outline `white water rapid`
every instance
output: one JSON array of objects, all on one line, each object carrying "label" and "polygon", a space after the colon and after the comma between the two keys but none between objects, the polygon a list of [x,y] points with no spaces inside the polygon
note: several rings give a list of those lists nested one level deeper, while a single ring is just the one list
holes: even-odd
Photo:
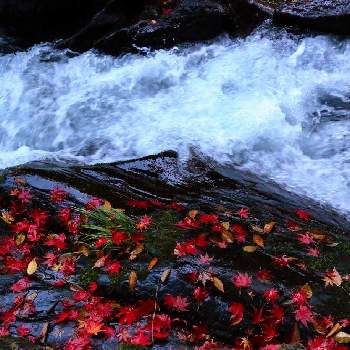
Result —
[{"label": "white water rapid", "polygon": [[193,147],[220,162],[232,164],[270,178],[295,192],[306,195],[346,212],[350,212],[350,41],[340,41],[326,36],[300,37],[262,29],[244,40],[218,39],[212,43],[167,51],[160,51],[147,55],[129,55],[119,59],[90,52],[74,57],[63,51],[55,51],[48,45],[37,46],[25,52],[0,55],[0,168],[7,167],[34,160],[50,158],[71,159],[86,163],[107,162],[151,154],[170,149],[177,150],[185,158],[188,148]]}]

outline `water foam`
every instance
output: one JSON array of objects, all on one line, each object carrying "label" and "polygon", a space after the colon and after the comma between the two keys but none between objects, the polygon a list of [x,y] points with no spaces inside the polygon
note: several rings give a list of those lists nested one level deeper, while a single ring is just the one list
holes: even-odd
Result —
[{"label": "water foam", "polygon": [[349,164],[350,116],[350,41],[339,41],[327,36],[299,37],[263,29],[243,40],[222,38],[210,44],[166,51],[161,50],[146,56],[136,55],[115,58],[90,52],[74,57],[63,51],[55,51],[48,45],[37,46],[26,52],[0,56],[0,168],[44,158],[67,158],[87,163],[106,162],[151,154],[168,149],[178,150],[184,158],[191,146],[221,162],[233,164],[270,178],[296,192],[307,195],[345,211],[350,211],[350,168]]}]

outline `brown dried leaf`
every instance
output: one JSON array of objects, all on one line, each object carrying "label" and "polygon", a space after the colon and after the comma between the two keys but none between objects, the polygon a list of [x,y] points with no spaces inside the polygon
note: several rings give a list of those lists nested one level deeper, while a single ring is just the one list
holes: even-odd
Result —
[{"label": "brown dried leaf", "polygon": [[27,274],[29,275],[33,275],[37,270],[38,266],[35,258],[28,264],[27,269]]},{"label": "brown dried leaf", "polygon": [[350,343],[350,334],[343,332],[339,332],[339,334],[338,332],[334,338],[336,341],[337,342],[342,344],[346,344]]},{"label": "brown dried leaf", "polygon": [[160,279],[162,283],[165,283],[168,279],[171,273],[171,269],[168,269],[164,271],[161,276]]},{"label": "brown dried leaf", "polygon": [[129,286],[130,290],[134,290],[136,286],[138,277],[137,276],[137,272],[133,270],[133,271],[130,272],[129,279]]},{"label": "brown dried leaf", "polygon": [[326,337],[328,338],[333,336],[335,334],[339,332],[343,327],[338,323],[336,323],[329,332]]},{"label": "brown dried leaf", "polygon": [[231,232],[227,230],[223,229],[221,232],[222,239],[228,243],[233,243],[234,239],[234,238]]},{"label": "brown dried leaf", "polygon": [[265,225],[263,231],[266,234],[270,234],[274,229],[277,223],[275,222],[270,222],[266,224]]},{"label": "brown dried leaf", "polygon": [[78,246],[77,252],[81,253],[85,256],[88,257],[90,255],[90,251],[88,247],[86,245],[82,244]]},{"label": "brown dried leaf", "polygon": [[327,271],[323,279],[326,287],[329,285],[333,285],[340,286],[342,283],[342,278],[339,273],[334,267],[332,271]]},{"label": "brown dried leaf", "polygon": [[199,212],[198,210],[190,210],[188,213],[188,217],[193,218],[191,219],[195,219],[196,215],[197,216]]},{"label": "brown dried leaf", "polygon": [[154,266],[158,263],[158,259],[159,258],[155,257],[149,262],[148,266],[148,270],[152,270]]},{"label": "brown dried leaf", "polygon": [[104,266],[109,256],[107,255],[105,255],[103,256],[96,261],[94,265],[95,268],[100,268]]},{"label": "brown dried leaf", "polygon": [[255,252],[258,248],[257,246],[245,246],[244,248],[243,246],[243,251],[248,252],[246,253],[251,253]]},{"label": "brown dried leaf", "polygon": [[264,232],[263,228],[260,227],[256,225],[251,225],[251,228],[256,232],[260,234],[263,234]]},{"label": "brown dried leaf", "polygon": [[135,249],[130,253],[129,260],[135,260],[140,253],[143,252],[144,248],[145,247],[141,244],[140,244],[138,245],[137,245]]},{"label": "brown dried leaf", "polygon": [[224,293],[224,287],[223,283],[218,277],[214,276],[210,279],[212,280],[213,284],[217,289],[223,293]]},{"label": "brown dried leaf", "polygon": [[254,234],[253,237],[253,242],[259,246],[259,247],[263,248],[264,246],[264,241],[260,235],[256,234]]}]

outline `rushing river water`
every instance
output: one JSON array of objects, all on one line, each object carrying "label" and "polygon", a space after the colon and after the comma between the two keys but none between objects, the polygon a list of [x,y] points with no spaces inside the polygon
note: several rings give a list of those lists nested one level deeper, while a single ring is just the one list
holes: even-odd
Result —
[{"label": "rushing river water", "polygon": [[340,41],[326,36],[302,37],[288,35],[283,32],[271,32],[263,29],[243,40],[219,39],[210,44],[158,52],[147,55],[128,55],[120,59],[89,52],[75,57],[64,51],[56,51],[47,45],[37,46],[25,52],[0,55],[0,168],[44,158],[68,158],[87,163],[106,162],[146,155],[169,149],[177,150],[184,158],[193,147],[220,162],[227,162],[270,178],[294,191],[330,204],[344,211],[350,211],[350,41]]}]

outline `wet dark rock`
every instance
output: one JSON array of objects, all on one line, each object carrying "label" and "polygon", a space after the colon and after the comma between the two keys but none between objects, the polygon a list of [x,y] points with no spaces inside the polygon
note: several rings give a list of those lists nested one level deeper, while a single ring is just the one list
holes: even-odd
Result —
[{"label": "wet dark rock", "polygon": [[[250,207],[251,216],[247,223],[262,226],[271,220],[279,222],[277,232],[265,243],[265,248],[247,256],[237,244],[225,250],[216,247],[209,247],[206,252],[215,258],[211,266],[212,272],[219,276],[225,286],[224,294],[211,287],[211,296],[197,309],[184,314],[188,325],[203,324],[207,326],[215,338],[225,343],[230,343],[234,335],[249,325],[245,323],[236,328],[229,327],[228,305],[239,296],[231,281],[233,274],[239,271],[252,274],[268,265],[272,255],[278,254],[279,247],[290,256],[301,257],[303,253],[295,244],[295,232],[290,232],[284,227],[284,223],[290,220],[296,220],[295,210],[299,208],[306,210],[313,216],[310,225],[330,234],[342,245],[350,247],[349,240],[348,221],[330,209],[320,207],[317,203],[284,190],[277,185],[248,173],[236,169],[220,167],[205,160],[194,158],[186,164],[180,163],[175,152],[165,152],[158,155],[135,160],[94,166],[76,166],[38,162],[6,171],[4,181],[0,186],[0,191],[8,190],[14,183],[14,177],[19,176],[27,182],[34,196],[34,200],[42,207],[50,208],[49,190],[58,186],[64,186],[70,195],[68,200],[72,204],[81,204],[87,201],[87,196],[96,196],[107,199],[116,208],[124,208],[129,199],[158,199],[164,202],[179,201],[189,208],[197,208],[211,212],[235,212],[242,207]],[[119,286],[113,286],[108,276],[101,274],[98,280],[100,294],[121,303],[129,304],[141,299],[155,298],[156,290],[160,299],[166,294],[192,296],[193,285],[183,276],[200,268],[198,260],[190,256],[176,260],[171,249],[147,275],[140,276],[135,293],[129,293],[127,276],[122,277]],[[293,268],[282,269],[273,268],[274,281],[270,283],[253,280],[252,291],[259,293],[277,284],[280,291],[288,293],[292,290],[308,283],[312,284],[314,296],[311,303],[315,309],[340,318],[350,315],[350,305],[344,302],[349,296],[345,289],[324,288],[324,284],[318,275],[312,271],[304,271]],[[49,345],[61,344],[71,336],[72,328],[70,324],[54,326],[52,322],[55,313],[60,310],[59,300],[72,294],[69,288],[52,289],[49,284],[55,277],[52,272],[40,270],[45,278],[36,282],[29,291],[37,293],[36,305],[39,311],[35,318],[26,321],[35,326],[39,333],[44,323],[50,321],[51,326],[47,338]],[[14,297],[9,290],[12,277],[2,276],[0,281],[1,307],[10,305]],[[334,247],[334,259],[340,272],[345,274],[348,269],[345,250]],[[152,254],[159,256],[160,250],[154,253],[148,249],[151,255],[135,263],[134,268],[147,266]],[[171,274],[166,284],[159,284],[159,275],[167,268],[171,268]],[[287,340],[290,331],[288,324],[281,331]],[[283,350],[302,350],[304,347],[286,346]],[[115,349],[116,343],[104,344],[104,349]],[[166,246],[167,232],[160,241]],[[176,347],[170,339],[166,345]],[[101,340],[96,339],[97,349]],[[157,219],[157,213],[152,213],[153,217]],[[173,241],[169,246],[173,249]],[[176,236],[180,241],[182,236]]]},{"label": "wet dark rock", "polygon": [[40,346],[40,345],[30,343],[29,341],[23,339],[8,337],[2,337],[1,340],[0,350],[43,350],[45,349],[49,350],[49,348]]},{"label": "wet dark rock", "polygon": [[273,17],[274,23],[284,25],[296,25],[302,28],[329,33],[342,34],[350,34],[350,3],[346,0],[317,0],[299,1],[282,1],[281,4],[276,7]]},{"label": "wet dark rock", "polygon": [[56,39],[69,36],[83,26],[99,8],[100,9],[108,0],[54,0],[50,1],[40,0],[0,0],[0,27],[4,28],[8,34],[21,39],[23,44],[30,45],[34,43]]},{"label": "wet dark rock", "polygon": [[192,42],[211,39],[225,32],[236,34],[246,34],[256,27],[267,16],[255,5],[243,0],[233,2],[209,0],[180,0],[175,2],[166,14],[157,1],[142,8],[140,12],[134,11],[130,13],[127,8],[121,8],[118,1],[112,1],[101,11],[95,15],[88,25],[69,39],[58,44],[62,47],[68,47],[74,50],[82,51],[92,47],[111,54],[119,54],[125,52],[135,51],[137,47],[158,48],[172,47],[177,44],[185,42]]}]

